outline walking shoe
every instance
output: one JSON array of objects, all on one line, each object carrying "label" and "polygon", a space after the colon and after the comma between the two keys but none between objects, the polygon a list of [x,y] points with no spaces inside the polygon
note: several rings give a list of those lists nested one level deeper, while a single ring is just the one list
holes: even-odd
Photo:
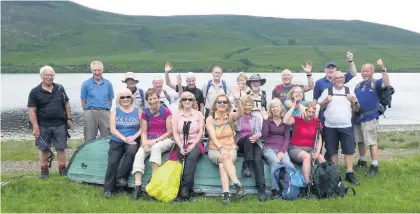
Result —
[{"label": "walking shoe", "polygon": [[128,183],[126,179],[124,178],[120,178],[118,181],[118,186],[124,187],[127,186],[127,182]]},{"label": "walking shoe", "polygon": [[143,197],[144,190],[142,186],[140,185],[135,185],[133,192],[132,190],[132,195],[131,199],[133,200],[137,200],[139,198]]},{"label": "walking shoe", "polygon": [[250,168],[248,161],[244,160],[243,163],[242,167],[242,171],[241,172],[243,177],[251,177],[251,173]]},{"label": "walking shoe", "polygon": [[271,197],[272,200],[276,200],[281,199],[281,194],[279,190],[274,189],[270,191],[272,192]]},{"label": "walking shoe", "polygon": [[47,179],[49,175],[49,169],[47,168],[41,168],[40,178],[43,179]]},{"label": "walking shoe", "polygon": [[349,182],[354,185],[359,186],[360,184],[360,182],[355,178],[357,177],[355,177],[353,172],[350,172],[346,173],[346,175],[345,180]]},{"label": "walking shoe", "polygon": [[234,187],[236,190],[236,195],[238,199],[239,199],[245,196],[245,192],[243,188],[240,184],[235,183],[234,186]]},{"label": "walking shoe", "polygon": [[258,188],[258,195],[259,201],[264,202],[266,201],[266,198],[265,185],[259,185]]},{"label": "walking shoe", "polygon": [[59,168],[59,175],[62,176],[67,176],[67,168],[65,167],[61,168]]},{"label": "walking shoe", "polygon": [[222,204],[225,205],[229,204],[230,203],[230,199],[231,197],[229,192],[224,192],[223,195],[222,200]]},{"label": "walking shoe", "polygon": [[378,173],[378,168],[377,164],[375,167],[375,165],[371,165],[370,168],[370,169],[367,174],[367,176],[372,177],[376,176]]},{"label": "walking shoe", "polygon": [[355,169],[366,168],[367,166],[367,161],[363,161],[359,159],[355,167],[354,166]]},{"label": "walking shoe", "polygon": [[189,192],[188,187],[184,186],[181,186],[180,188],[179,195],[182,200],[188,200],[190,195]]},{"label": "walking shoe", "polygon": [[189,192],[189,201],[194,202],[197,200],[197,196],[195,192],[193,191],[191,192]]},{"label": "walking shoe", "polygon": [[111,198],[112,194],[111,195],[111,191],[105,191],[104,194],[104,198],[107,199]]}]

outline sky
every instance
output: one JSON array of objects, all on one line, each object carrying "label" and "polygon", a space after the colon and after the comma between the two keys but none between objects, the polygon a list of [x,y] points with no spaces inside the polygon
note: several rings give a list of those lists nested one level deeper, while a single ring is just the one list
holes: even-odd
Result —
[{"label": "sky", "polygon": [[420,33],[420,14],[418,11],[417,1],[411,0],[308,0],[204,0],[71,0],[74,2],[92,8],[104,11],[128,15],[145,15],[158,16],[181,15],[207,15],[218,14],[245,15],[269,17],[290,18],[321,19],[354,20],[359,20],[394,26]]}]

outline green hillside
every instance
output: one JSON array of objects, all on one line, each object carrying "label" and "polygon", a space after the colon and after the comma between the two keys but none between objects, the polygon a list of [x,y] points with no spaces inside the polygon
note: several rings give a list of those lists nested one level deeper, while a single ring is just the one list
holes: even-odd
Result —
[{"label": "green hillside", "polygon": [[268,72],[276,71],[288,68],[297,71],[306,60],[312,60],[316,70],[321,70],[324,62],[331,59],[336,61],[341,66],[346,66],[345,54],[347,50],[354,52],[356,63],[374,62],[377,58],[382,57],[390,70],[398,72],[406,71],[415,72],[420,71],[420,34],[393,27],[358,21],[312,20],[270,18],[244,16],[174,16],[170,17],[126,16],[90,9],[71,2],[5,2],[1,1],[1,27],[2,73],[35,72],[44,64],[53,65],[58,72],[88,72],[91,60],[101,60],[104,64],[107,72],[151,72],[162,71],[165,60],[170,60],[179,71],[205,72],[214,64],[220,64],[228,71],[234,72],[238,70]]}]

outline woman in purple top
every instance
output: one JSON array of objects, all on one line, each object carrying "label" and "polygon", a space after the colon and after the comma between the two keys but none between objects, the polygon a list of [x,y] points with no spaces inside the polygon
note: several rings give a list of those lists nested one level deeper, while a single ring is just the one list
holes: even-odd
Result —
[{"label": "woman in purple top", "polygon": [[285,113],[284,107],[279,99],[275,98],[269,103],[268,114],[263,112],[263,118],[264,118],[262,130],[262,138],[264,139],[263,154],[264,157],[270,165],[271,171],[272,195],[273,199],[277,199],[281,197],[280,192],[279,186],[274,176],[274,172],[278,169],[281,164],[286,164],[294,168],[294,166],[291,162],[287,151],[290,139],[290,126],[283,123],[283,117]]},{"label": "woman in purple top", "polygon": [[141,184],[142,175],[144,174],[145,166],[145,160],[150,154],[150,161],[152,168],[152,174],[160,167],[162,160],[162,154],[170,150],[173,145],[172,134],[172,118],[170,110],[160,103],[158,93],[153,89],[148,89],[145,94],[145,98],[150,107],[145,109],[141,116],[141,130],[142,128],[141,137],[141,146],[136,154],[133,166],[132,172],[135,176],[135,187],[132,195],[132,199],[136,199],[140,196],[144,195],[145,191]]},{"label": "woman in purple top", "polygon": [[248,95],[241,95],[240,101],[244,109],[244,113],[242,117],[235,123],[236,129],[236,141],[239,148],[239,152],[244,154],[244,161],[242,169],[242,176],[247,177],[251,177],[251,173],[249,168],[252,167],[255,173],[256,185],[258,189],[258,196],[260,201],[265,201],[266,197],[265,190],[264,165],[262,158],[262,144],[259,140],[261,136],[262,120],[257,116],[253,116],[252,112],[253,108],[253,103],[254,101],[252,97]]}]

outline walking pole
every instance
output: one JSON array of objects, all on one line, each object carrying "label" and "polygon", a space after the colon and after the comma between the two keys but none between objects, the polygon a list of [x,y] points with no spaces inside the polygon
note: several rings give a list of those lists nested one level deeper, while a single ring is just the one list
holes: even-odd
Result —
[{"label": "walking pole", "polygon": [[[312,177],[313,179],[312,171],[313,173],[313,168],[315,165],[315,159],[313,156],[311,159],[311,164],[310,179],[308,187],[308,192],[307,197],[309,198],[311,191],[311,187],[313,184]],[[317,132],[315,138],[313,153],[313,155],[316,151],[319,139],[319,135],[321,134],[321,130],[320,125],[321,122],[319,121],[317,125]]]}]

